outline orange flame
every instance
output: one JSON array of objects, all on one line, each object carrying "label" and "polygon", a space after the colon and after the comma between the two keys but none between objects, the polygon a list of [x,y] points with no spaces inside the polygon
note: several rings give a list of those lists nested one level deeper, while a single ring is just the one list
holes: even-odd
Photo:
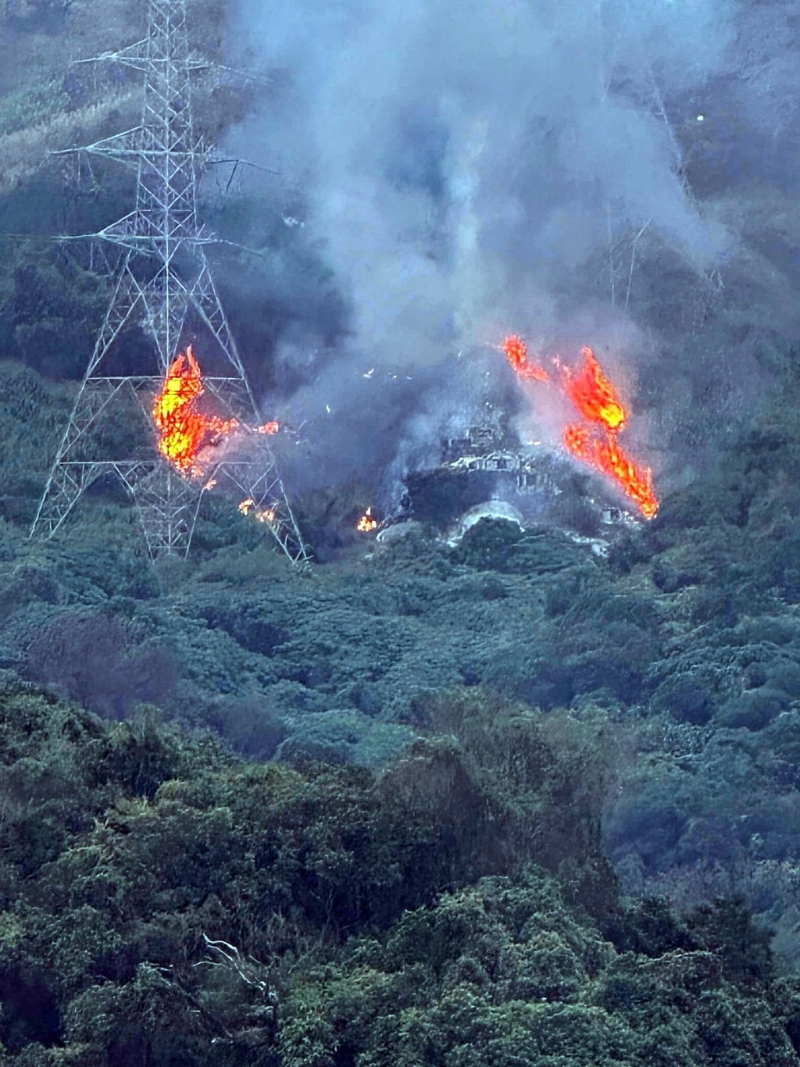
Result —
[{"label": "orange flame", "polygon": [[563,434],[563,444],[574,456],[615,480],[631,500],[636,503],[645,517],[651,519],[657,514],[659,504],[652,485],[652,470],[648,467],[640,467],[631,460],[619,444],[615,434],[608,433],[601,437],[592,435],[588,427],[572,424],[565,427]]},{"label": "orange flame", "polygon": [[371,532],[378,528],[379,523],[372,514],[372,509],[370,505],[359,520],[356,526],[356,530],[360,532]]},{"label": "orange flame", "polygon": [[[236,432],[275,434],[281,429],[278,421],[270,421],[254,429],[233,418],[227,420],[199,410],[198,403],[205,392],[200,367],[193,353],[192,346],[188,346],[185,353],[179,354],[170,366],[160,391],[153,401],[152,416],[159,435],[158,444],[159,451],[176,466],[178,470],[193,477],[203,477],[203,464],[199,457],[201,450],[221,436]],[[237,506],[242,515],[253,515],[257,521],[272,524],[277,521],[277,514],[273,507],[257,507],[254,499],[248,497]],[[208,491],[215,487],[217,479],[213,477],[206,481],[203,490]]]},{"label": "orange flame", "polygon": [[238,509],[244,516],[251,515],[259,522],[273,524],[276,520],[277,514],[274,508],[270,507],[257,508],[255,501],[251,496],[239,502]]},{"label": "orange flame", "polygon": [[184,353],[179,354],[170,366],[160,392],[153,401],[152,416],[159,435],[158,450],[181,471],[196,475],[201,473],[198,457],[199,450],[216,435],[229,433],[240,426],[236,419],[225,420],[198,410],[198,402],[205,392],[199,367],[190,345]]},{"label": "orange flame", "polygon": [[[583,347],[584,366],[577,372],[558,363],[564,390],[589,426],[578,423],[567,425],[563,432],[563,445],[578,459],[592,466],[599,472],[613,479],[649,520],[658,512],[659,502],[653,489],[651,468],[637,465],[620,446],[617,435],[623,430],[629,414],[591,349]],[[503,342],[503,350],[520,378],[548,381],[547,371],[528,363],[526,343],[516,335],[509,335]]]},{"label": "orange flame", "polygon": [[567,367],[561,368],[565,390],[577,409],[588,421],[599,423],[611,432],[623,430],[627,417],[627,412],[617,395],[613,386],[605,376],[591,348],[587,346],[581,349],[585,362],[585,366],[576,373]]},{"label": "orange flame", "polygon": [[547,371],[543,368],[528,362],[528,355],[527,346],[522,338],[517,335],[509,335],[504,339],[502,348],[511,365],[519,377],[526,379],[533,379],[541,381],[548,381]]}]

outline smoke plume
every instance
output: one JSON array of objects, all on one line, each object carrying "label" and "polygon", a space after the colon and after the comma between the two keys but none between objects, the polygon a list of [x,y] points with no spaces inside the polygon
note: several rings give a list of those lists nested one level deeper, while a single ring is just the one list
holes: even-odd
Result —
[{"label": "smoke plume", "polygon": [[[796,59],[787,4],[746,5],[733,0],[527,0],[406,0],[401,4],[364,0],[279,0],[268,5],[240,0],[229,26],[231,51],[269,82],[254,111],[230,136],[230,148],[280,173],[262,210],[281,221],[285,252],[320,266],[280,280],[297,312],[276,328],[273,358],[277,388],[270,412],[307,427],[316,461],[307,465],[306,479],[327,482],[365,468],[401,477],[406,466],[435,463],[441,438],[479,418],[488,391],[508,396],[510,370],[492,350],[510,330],[525,335],[532,347],[568,356],[590,343],[641,400],[640,437],[663,450],[654,466],[667,466],[666,452],[698,422],[692,399],[713,381],[718,391],[707,403],[710,418],[729,419],[756,369],[756,340],[771,329],[790,337],[799,331],[786,265],[775,267],[781,284],[762,283],[759,297],[740,295],[770,255],[747,246],[746,209],[737,214],[738,160],[752,160],[751,179],[780,179],[783,163],[779,140],[797,122]],[[775,104],[773,120],[765,135],[763,110]],[[774,101],[776,79],[786,94]]]}]

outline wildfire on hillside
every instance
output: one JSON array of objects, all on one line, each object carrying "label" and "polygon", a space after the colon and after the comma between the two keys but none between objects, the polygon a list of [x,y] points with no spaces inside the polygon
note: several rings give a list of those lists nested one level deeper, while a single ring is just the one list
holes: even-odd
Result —
[{"label": "wildfire on hillside", "polygon": [[359,532],[372,532],[376,530],[379,524],[372,513],[372,507],[369,506],[359,520],[356,526],[356,530]]},{"label": "wildfire on hillside", "polygon": [[247,516],[251,515],[259,522],[271,524],[275,522],[277,517],[275,509],[271,507],[258,507],[255,501],[252,497],[248,497],[238,505],[238,509],[243,515]]},{"label": "wildfire on hillside", "polygon": [[565,366],[561,367],[563,387],[575,406],[587,421],[596,423],[613,434],[624,429],[627,413],[612,384],[606,377],[591,348],[585,346],[581,350],[584,360],[584,366],[576,372]]},{"label": "wildfire on hillside", "polygon": [[[208,457],[203,455],[205,449],[234,434],[276,434],[280,429],[279,423],[273,420],[254,428],[234,418],[226,419],[202,410],[199,403],[206,391],[202,378],[201,370],[190,344],[184,352],[179,354],[170,366],[161,387],[152,404],[152,416],[158,435],[158,449],[184,476],[194,479],[206,478],[202,491],[210,491],[219,483],[216,477],[208,477]],[[273,506],[257,503],[251,496],[237,506],[242,515],[250,515],[258,521],[273,526],[278,523],[277,514]]]},{"label": "wildfire on hillside", "polygon": [[505,338],[502,348],[517,375],[524,379],[533,379],[541,381],[548,381],[549,377],[547,372],[544,368],[528,362],[528,355],[527,346],[522,338],[517,335],[510,335]]},{"label": "wildfire on hillside", "polygon": [[161,389],[153,403],[152,416],[159,435],[158,450],[183,473],[199,476],[202,472],[198,454],[202,447],[210,443],[216,435],[225,435],[238,428],[239,422],[235,419],[227,420],[199,411],[198,402],[205,392],[199,365],[189,345],[185,353],[180,353],[170,366]]},{"label": "wildfire on hillside", "polygon": [[628,412],[599,363],[592,349],[587,346],[582,348],[583,366],[576,371],[554,359],[554,374],[528,361],[527,345],[519,335],[509,335],[504,340],[502,348],[518,378],[550,382],[555,378],[585,422],[566,424],[562,434],[563,444],[573,456],[614,480],[631,501],[637,505],[645,518],[652,519],[658,511],[659,503],[653,488],[651,468],[637,464],[629,457],[617,440],[628,419]]},{"label": "wildfire on hillside", "polygon": [[[200,410],[199,402],[206,392],[200,367],[190,344],[184,353],[180,353],[170,366],[161,388],[152,404],[152,417],[157,430],[159,451],[183,473],[195,477],[203,476],[203,464],[199,454],[205,447],[235,432],[253,432],[251,427],[245,425],[235,418],[226,419]],[[280,428],[278,421],[270,421],[256,428],[256,433],[275,434]]]}]

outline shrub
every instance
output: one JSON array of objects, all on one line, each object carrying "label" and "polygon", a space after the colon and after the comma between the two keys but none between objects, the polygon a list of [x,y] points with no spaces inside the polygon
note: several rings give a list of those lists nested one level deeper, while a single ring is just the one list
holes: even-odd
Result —
[{"label": "shrub", "polygon": [[139,703],[166,702],[174,691],[178,674],[176,662],[168,650],[154,645],[136,645],[128,625],[118,617],[105,615],[78,616],[65,614],[44,628],[29,644],[27,656],[28,668],[32,678],[51,685],[86,708],[108,718],[123,719]]}]

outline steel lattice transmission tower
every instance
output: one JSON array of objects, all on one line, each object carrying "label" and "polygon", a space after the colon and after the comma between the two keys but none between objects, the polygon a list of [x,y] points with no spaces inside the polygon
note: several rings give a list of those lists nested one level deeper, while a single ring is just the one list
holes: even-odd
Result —
[{"label": "steel lattice transmission tower", "polygon": [[[195,133],[190,80],[193,72],[211,65],[188,51],[186,0],[148,0],[148,31],[144,41],[96,58],[128,66],[144,74],[142,119],[139,126],[76,150],[129,163],[137,172],[135,207],[125,216],[92,236],[122,249],[113,274],[113,294],[53,465],[30,533],[50,536],[60,527],[82,493],[101,476],[111,471],[121,479],[139,510],[151,555],[187,552],[203,489],[195,479],[182,476],[158,454],[154,440],[144,456],[103,456],[99,432],[118,405],[134,394],[149,420],[153,397],[182,345],[188,321],[212,343],[225,373],[203,379],[205,387],[237,418],[249,424],[259,420],[257,407],[209,267],[205,249],[217,239],[197,218],[197,179],[209,151]],[[234,483],[245,497],[265,506],[260,513],[269,515],[268,525],[281,548],[294,562],[306,560],[306,551],[282,484],[272,452],[263,440],[258,450],[259,461],[222,461],[208,476]],[[149,375],[114,377],[106,373],[109,354],[121,332],[139,324],[154,341],[154,367]]]}]

